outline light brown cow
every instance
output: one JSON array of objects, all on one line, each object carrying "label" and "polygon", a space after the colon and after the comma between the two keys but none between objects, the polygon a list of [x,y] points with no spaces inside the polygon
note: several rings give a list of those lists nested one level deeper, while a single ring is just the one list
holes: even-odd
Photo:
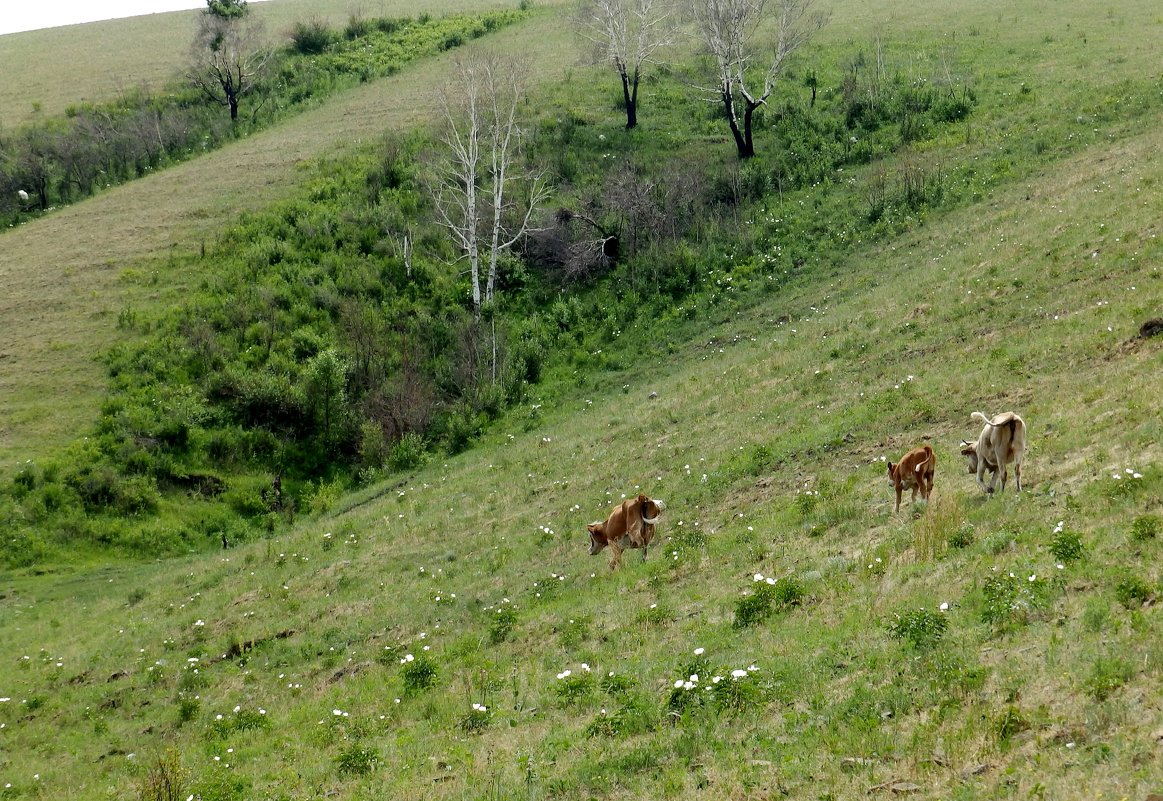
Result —
[{"label": "light brown cow", "polygon": [[590,536],[589,555],[595,555],[608,545],[613,553],[609,568],[614,569],[621,563],[621,556],[624,549],[641,548],[645,559],[648,546],[655,534],[655,525],[666,505],[663,501],[650,498],[641,493],[635,498],[628,499],[613,509],[606,521],[596,521],[586,526]]},{"label": "light brown cow", "polygon": [[935,454],[929,445],[923,445],[908,452],[899,463],[888,462],[888,473],[890,486],[894,487],[896,492],[896,512],[899,512],[903,489],[912,489],[912,504],[916,501],[918,490],[924,500],[928,500],[933,487],[936,460]]},{"label": "light brown cow", "polygon": [[[1013,463],[1017,491],[1021,492],[1021,466],[1026,446],[1026,427],[1021,417],[1012,412],[1002,413],[991,419],[976,411],[971,414],[971,419],[980,419],[985,424],[976,443],[962,440],[960,453],[968,458],[968,473],[976,475],[977,482],[983,491],[992,494],[999,472],[1001,479],[1001,492],[1005,489],[1007,477],[1007,464]],[[984,482],[985,469],[992,471],[988,488]]]}]

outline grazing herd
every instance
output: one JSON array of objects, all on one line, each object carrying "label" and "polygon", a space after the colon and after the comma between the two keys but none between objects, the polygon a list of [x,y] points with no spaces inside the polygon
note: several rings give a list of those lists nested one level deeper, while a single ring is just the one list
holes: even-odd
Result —
[{"label": "grazing herd", "polygon": [[[1021,468],[1026,446],[1026,430],[1024,420],[1014,412],[1003,413],[991,418],[975,410],[970,419],[983,421],[984,426],[975,443],[962,440],[959,453],[967,458],[968,472],[976,476],[976,481],[983,491],[993,494],[999,474],[1003,492],[1007,481],[1007,466],[1012,463],[1017,491],[1021,491]],[[608,546],[613,554],[610,564],[612,570],[620,565],[623,551],[627,549],[643,549],[643,559],[655,533],[655,526],[666,503],[639,493],[637,497],[626,500],[612,510],[606,520],[593,522],[587,526],[590,538],[589,555],[595,555]],[[888,462],[889,483],[896,491],[895,512],[899,513],[902,493],[911,489],[914,504],[918,493],[927,501],[933,488],[937,456],[929,445],[923,445],[907,452],[898,463]],[[987,469],[991,474],[989,484],[985,483],[984,476]]]}]

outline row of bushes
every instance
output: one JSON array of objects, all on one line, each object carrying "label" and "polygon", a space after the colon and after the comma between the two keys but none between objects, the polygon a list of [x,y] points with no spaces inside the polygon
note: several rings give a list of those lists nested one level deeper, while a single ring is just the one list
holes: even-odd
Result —
[{"label": "row of bushes", "polygon": [[286,47],[279,51],[266,73],[258,78],[249,97],[250,110],[234,123],[190,85],[176,84],[157,91],[139,89],[127,92],[111,103],[71,106],[63,118],[41,121],[12,132],[0,132],[0,227],[8,227],[23,219],[210,150],[235,137],[252,133],[299,107],[354,84],[397,72],[412,60],[454,47],[520,19],[521,11],[505,11],[476,15],[458,15],[437,19],[424,15],[416,20],[393,18],[366,21],[343,37],[333,35],[324,27],[315,28],[326,42],[311,39],[302,23],[296,26]]}]

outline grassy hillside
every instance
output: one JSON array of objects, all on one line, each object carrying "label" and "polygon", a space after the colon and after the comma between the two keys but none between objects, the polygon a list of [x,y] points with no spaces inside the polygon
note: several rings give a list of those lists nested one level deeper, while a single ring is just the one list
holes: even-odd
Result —
[{"label": "grassy hillside", "polygon": [[[1151,600],[1159,590],[1158,343],[1135,340],[1134,307],[1160,303],[1154,220],[1139,198],[1161,175],[1144,156],[1160,143],[1153,132],[1084,154],[898,242],[857,253],[829,285],[796,285],[761,306],[725,301],[699,339],[586,382],[555,409],[525,409],[481,448],[350,501],[350,508],[279,539],[206,559],[4,580],[4,758],[0,774],[21,795],[127,797],[150,783],[157,760],[202,798],[313,797],[330,792],[380,799],[422,790],[424,797],[731,797],[767,793],[855,798],[891,783],[930,797],[1140,797],[1158,788],[1160,623]],[[955,456],[956,439],[974,433],[967,411],[1023,411],[1032,432],[1025,494],[983,498]],[[583,525],[638,485],[670,502],[659,546],[615,575],[584,553]],[[937,488],[928,509],[894,515],[880,457],[893,457],[928,435],[938,454]],[[734,626],[756,574],[794,580],[785,596],[799,603],[741,629]],[[751,671],[719,694],[674,693],[674,682],[698,673],[700,686],[740,668]],[[1125,210],[1098,256],[1122,264],[1118,276],[1105,277],[1090,255],[1113,206]],[[1002,235],[1033,257],[1007,253],[1004,279],[991,276]],[[1020,283],[1020,301],[999,324],[997,299]],[[1056,198],[1039,212],[1023,211],[1026,195]],[[1058,277],[1041,254],[1059,254]]]},{"label": "grassy hillside", "polygon": [[[162,260],[142,267],[142,260],[159,254],[194,253],[243,213],[269,204],[301,179],[303,164],[376,140],[386,130],[398,130],[430,120],[430,88],[450,73],[449,57],[417,64],[403,74],[370,83],[258,135],[82,202],[5,233],[0,254],[0,279],[7,288],[0,304],[0,468],[62,449],[95,416],[107,383],[96,356],[119,338],[117,315],[126,308],[167,302],[191,275],[172,271],[173,263]],[[552,81],[574,62],[574,54],[561,46],[564,34],[552,16],[541,16],[489,39],[489,46],[524,50],[543,66],[537,80]]]},{"label": "grassy hillside", "polygon": [[[598,370],[556,376],[473,450],[348,499],[338,511],[275,539],[205,558],[0,576],[0,786],[6,797],[157,797],[166,779],[199,798],[734,798],[738,797],[1139,798],[1161,790],[1159,556],[1163,511],[1159,402],[1160,338],[1139,338],[1140,324],[1163,313],[1158,187],[1163,179],[1154,7],[1067,14],[1052,3],[865,18],[837,13],[828,36],[866,46],[875,30],[894,27],[900,53],[956,20],[956,67],[975,76],[981,109],[924,152],[855,173],[860,186],[940,164],[961,207],[917,216],[900,235],[870,244],[827,231],[840,246],[782,276],[722,257],[707,268],[724,289],[703,307],[649,308],[650,321],[621,330]],[[956,453],[958,440],[977,434],[968,413],[1020,410],[1031,429],[1023,495],[981,496]],[[584,525],[637,487],[669,501],[658,544],[644,563],[632,553],[618,574],[585,553]],[[894,515],[883,462],[927,438],[939,456],[932,503]],[[233,203],[205,189],[183,233],[190,248]],[[781,230],[781,199],[774,195],[750,226],[777,245],[803,233]],[[250,202],[277,196],[294,178],[286,166]]]},{"label": "grassy hillside", "polygon": [[[7,78],[0,86],[0,127],[11,128],[42,117],[62,114],[70,105],[105,102],[142,85],[157,88],[182,73],[196,26],[197,9],[40,30],[0,36],[0,70]],[[273,39],[283,40],[296,22],[317,19],[339,29],[353,16],[414,16],[422,12],[446,14],[511,7],[511,3],[482,0],[464,2],[444,0],[437,7],[427,3],[342,0],[275,0],[252,6]],[[44,65],[51,54],[51,69]]]}]

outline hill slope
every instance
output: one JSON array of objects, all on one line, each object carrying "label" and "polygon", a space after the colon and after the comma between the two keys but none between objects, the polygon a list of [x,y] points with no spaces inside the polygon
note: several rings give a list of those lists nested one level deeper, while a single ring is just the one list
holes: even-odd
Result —
[{"label": "hill slope", "polygon": [[[701,340],[588,383],[558,409],[521,412],[505,434],[277,540],[206,559],[5,581],[3,636],[16,660],[4,668],[5,782],[61,797],[128,794],[149,782],[146,763],[157,759],[202,798],[304,797],[337,791],[359,797],[394,797],[422,787],[424,797],[730,797],[758,792],[861,797],[877,786],[974,799],[1044,792],[1054,798],[1133,797],[1158,789],[1160,622],[1149,600],[1159,591],[1159,342],[1135,339],[1139,310],[1160,305],[1158,219],[1143,195],[1163,177],[1152,158],[1163,137],[1152,131],[1087,151],[1043,174],[882,247],[860,251],[829,280],[796,285],[760,305],[724,301]],[[1020,408],[1031,428],[1025,492],[985,499],[959,465],[955,440],[975,433],[967,412]],[[659,548],[614,575],[583,553],[583,524],[637,485],[670,501]],[[924,513],[893,515],[881,463],[927,435],[938,452],[937,490]],[[786,578],[791,607],[742,630],[734,625],[758,573]],[[725,693],[673,690],[691,672],[702,682],[748,669]],[[951,605],[939,634],[928,616],[941,602]],[[78,636],[69,620],[101,621]]]},{"label": "hill slope", "polygon": [[[122,311],[157,302],[171,292],[180,292],[189,275],[174,275],[155,263],[142,267],[142,260],[177,251],[194,251],[244,212],[260,208],[282,195],[299,177],[298,167],[311,160],[341,154],[345,147],[376,139],[384,132],[427,122],[431,88],[445,80],[451,68],[450,58],[430,59],[397,76],[371,83],[259,135],[92,198],[5,233],[0,254],[0,280],[7,289],[0,310],[0,469],[57,451],[94,419],[106,386],[104,371],[94,359],[119,336],[116,321]],[[542,16],[469,46],[521,49],[543,65],[537,80],[553,81],[573,59],[560,46],[559,24],[550,16]],[[68,404],[44,401],[68,397]]]},{"label": "hill slope", "polygon": [[[972,799],[1142,797],[1161,790],[1159,560],[1163,482],[1160,460],[1160,338],[1139,338],[1139,326],[1162,309],[1157,111],[1049,123],[1056,83],[1033,91],[1039,120],[1095,142],[1034,171],[1024,158],[1039,138],[1016,125],[992,162],[1027,170],[1020,181],[995,181],[971,207],[929,217],[906,234],[767,286],[758,275],[689,317],[679,308],[650,310],[669,327],[629,328],[616,342],[624,369],[568,377],[554,409],[531,401],[475,449],[349,499],[342,510],[273,540],[207,557],[43,575],[7,574],[0,585],[0,637],[11,657],[0,662],[0,784],[17,797],[144,796],[173,778],[182,797],[531,798],[867,797],[879,793]],[[1025,493],[983,497],[957,455],[957,441],[977,433],[969,412],[1021,411],[1031,428]],[[639,487],[669,501],[657,548],[613,575],[585,552],[584,524]],[[882,461],[928,438],[938,454],[936,491],[929,505],[893,514]],[[1013,34],[1014,19],[997,15],[983,36]],[[1136,39],[1112,23],[1112,54]]]}]

